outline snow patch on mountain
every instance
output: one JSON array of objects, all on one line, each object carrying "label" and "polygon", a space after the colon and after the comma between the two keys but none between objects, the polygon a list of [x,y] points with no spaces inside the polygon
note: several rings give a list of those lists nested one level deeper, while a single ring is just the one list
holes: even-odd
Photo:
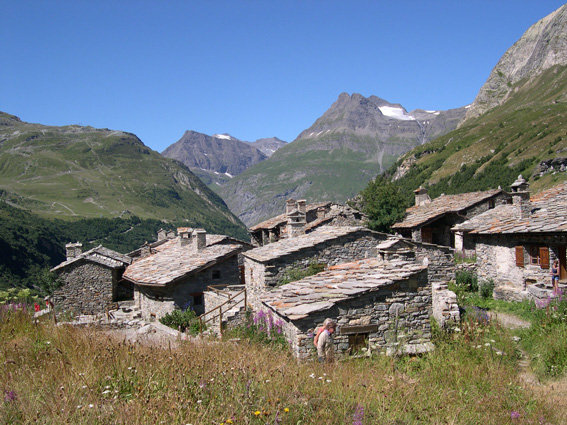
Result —
[{"label": "snow patch on mountain", "polygon": [[415,118],[407,113],[404,109],[399,107],[385,106],[380,106],[379,109],[383,115],[392,118],[400,120],[415,120]]}]

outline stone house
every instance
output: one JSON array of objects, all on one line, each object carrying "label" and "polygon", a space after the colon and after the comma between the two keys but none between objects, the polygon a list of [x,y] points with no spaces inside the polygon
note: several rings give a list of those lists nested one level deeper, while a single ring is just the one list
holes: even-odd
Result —
[{"label": "stone house", "polygon": [[143,320],[155,320],[176,309],[192,308],[198,315],[205,312],[204,292],[209,285],[237,285],[241,283],[241,273],[239,268],[238,257],[245,246],[241,243],[235,243],[233,239],[220,235],[207,235],[204,229],[179,228],[177,237],[170,239],[156,247],[147,250],[125,270],[124,278],[135,285],[134,298],[136,306],[141,310]]},{"label": "stone house", "polygon": [[251,227],[250,229],[252,246],[262,246],[286,238],[308,233],[319,227],[324,225],[345,226],[359,226],[363,225],[366,219],[365,215],[357,210],[345,205],[338,204],[330,202],[326,202],[307,204],[305,200],[297,200],[290,199],[286,201],[286,209],[285,213],[277,216]]},{"label": "stone house", "polygon": [[560,282],[567,282],[566,258],[567,240],[567,183],[560,184],[531,197],[528,183],[520,176],[512,185],[512,204],[500,205],[458,225],[453,228],[458,249],[462,247],[476,250],[477,273],[480,279],[492,279],[496,285],[494,296],[498,298],[517,300],[523,299],[529,296],[530,286],[537,284],[551,283],[550,274],[550,265],[558,258],[560,265]]},{"label": "stone house", "polygon": [[106,312],[119,300],[133,299],[133,285],[121,279],[126,268],[133,260],[126,255],[99,246],[83,253],[81,244],[77,242],[66,244],[67,260],[50,270],[56,273],[62,286],[53,293],[52,298],[55,307],[64,311],[69,311],[78,314],[98,314]]},{"label": "stone house", "polygon": [[403,236],[417,242],[423,242],[453,247],[455,246],[454,235],[451,231],[452,227],[476,215],[493,208],[498,204],[508,201],[509,195],[500,189],[452,195],[443,195],[431,200],[425,188],[421,187],[415,191],[415,205],[407,209],[404,220],[393,225],[392,229]]},{"label": "stone house", "polygon": [[321,273],[273,289],[260,296],[258,309],[273,315],[275,321],[282,324],[282,329],[296,357],[306,359],[314,355],[313,335],[317,324],[321,325],[325,318],[332,318],[339,325],[334,337],[334,351],[339,356],[355,353],[363,349],[391,354],[406,353],[421,353],[432,349],[430,319],[432,313],[431,302],[431,286],[428,280],[426,267],[413,261],[393,260],[385,262],[376,257],[334,266]]},{"label": "stone house", "polygon": [[257,296],[274,287],[280,285],[282,281],[291,270],[307,269],[311,264],[317,264],[325,267],[366,258],[377,257],[376,244],[387,239],[387,235],[361,227],[341,226],[323,226],[309,233],[291,238],[282,239],[277,242],[253,249],[243,253],[244,259],[245,281],[249,300],[254,303]]}]

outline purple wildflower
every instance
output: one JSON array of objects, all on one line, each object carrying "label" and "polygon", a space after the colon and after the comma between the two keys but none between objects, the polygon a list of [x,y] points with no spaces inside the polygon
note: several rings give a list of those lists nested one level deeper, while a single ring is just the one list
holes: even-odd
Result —
[{"label": "purple wildflower", "polygon": [[364,413],[364,408],[360,403],[356,405],[355,411],[353,417],[353,425],[363,425]]},{"label": "purple wildflower", "polygon": [[16,393],[13,391],[11,391],[5,390],[5,399],[4,397],[5,402],[9,403],[10,402],[14,402],[17,398]]},{"label": "purple wildflower", "polygon": [[511,411],[510,415],[511,417],[511,419],[519,419],[521,415],[520,414],[519,412],[515,411]]}]

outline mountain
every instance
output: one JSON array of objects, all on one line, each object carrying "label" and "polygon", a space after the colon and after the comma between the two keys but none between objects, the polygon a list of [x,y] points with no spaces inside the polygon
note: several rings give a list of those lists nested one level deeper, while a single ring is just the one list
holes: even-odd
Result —
[{"label": "mountain", "polygon": [[535,24],[503,55],[467,113],[467,117],[458,129],[407,153],[400,158],[396,167],[390,170],[391,177],[409,197],[412,190],[422,185],[429,186],[429,192],[432,196],[495,188],[499,185],[506,189],[520,174],[529,179],[533,191],[544,189],[567,179],[565,171],[567,162],[567,133],[565,129],[567,114],[567,6],[564,6]]},{"label": "mountain", "polygon": [[242,224],[228,209],[222,200],[208,188],[182,164],[164,157],[147,147],[134,135],[126,132],[73,125],[58,127],[27,123],[12,115],[0,112],[0,200],[44,217],[75,218],[86,217],[125,217],[132,216],[172,221],[186,221],[189,225],[207,228],[211,232],[245,235],[245,230]]},{"label": "mountain", "polygon": [[218,191],[234,213],[249,226],[281,212],[287,198],[307,198],[309,202],[330,201],[343,202],[355,195],[366,185],[369,180],[394,163],[399,155],[442,134],[455,129],[465,113],[464,108],[447,111],[435,111],[417,110],[408,113],[401,105],[388,102],[375,96],[366,98],[359,94],[342,93],[329,109],[309,128],[301,133],[294,141],[280,148],[270,158],[255,165],[226,183]]},{"label": "mountain", "polygon": [[183,163],[207,185],[221,185],[234,176],[238,175],[251,166],[269,157],[251,144],[237,139],[227,134],[219,134],[211,136],[193,131],[186,131],[180,140],[166,148],[161,154],[165,157],[175,159]]},{"label": "mountain", "polygon": [[532,25],[516,43],[509,49],[505,53],[494,68],[479,92],[471,107],[467,112],[466,119],[476,117],[489,110],[506,102],[514,92],[519,82],[536,76],[556,65],[565,65],[567,56],[567,39],[565,35],[565,30],[567,23],[567,5],[564,6]]},{"label": "mountain", "polygon": [[245,142],[250,144],[263,153],[268,157],[269,157],[276,151],[288,143],[276,137],[272,137],[270,138],[265,138],[259,139],[254,142]]}]

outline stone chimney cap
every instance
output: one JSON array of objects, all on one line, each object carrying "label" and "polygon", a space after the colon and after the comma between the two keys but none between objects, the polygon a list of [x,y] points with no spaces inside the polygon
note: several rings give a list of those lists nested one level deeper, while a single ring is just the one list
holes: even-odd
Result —
[{"label": "stone chimney cap", "polygon": [[516,181],[511,184],[511,187],[518,187],[524,184],[526,184],[526,181],[520,173]]}]

